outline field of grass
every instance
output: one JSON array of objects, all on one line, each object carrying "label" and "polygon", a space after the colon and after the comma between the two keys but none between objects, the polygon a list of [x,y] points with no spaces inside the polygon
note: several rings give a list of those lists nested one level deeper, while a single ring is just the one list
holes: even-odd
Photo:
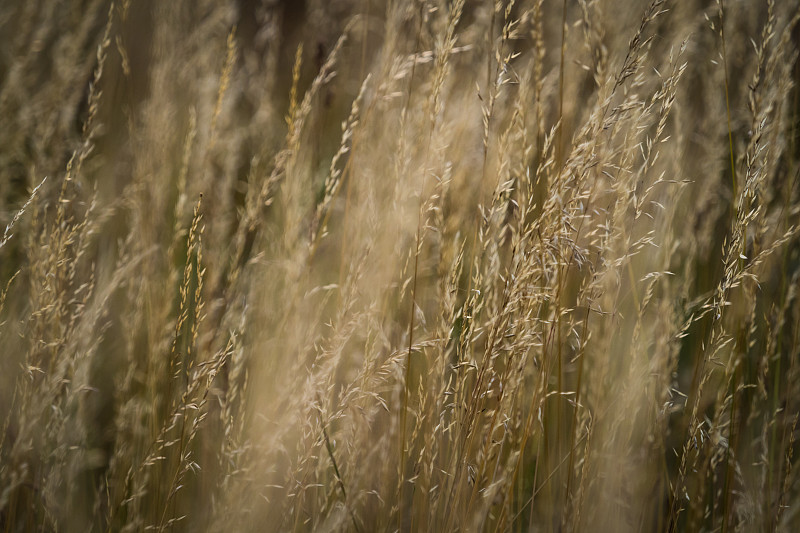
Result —
[{"label": "field of grass", "polygon": [[800,0],[6,0],[0,11],[0,533],[31,531],[358,531],[620,532],[629,531],[800,531],[799,423],[800,407]]}]

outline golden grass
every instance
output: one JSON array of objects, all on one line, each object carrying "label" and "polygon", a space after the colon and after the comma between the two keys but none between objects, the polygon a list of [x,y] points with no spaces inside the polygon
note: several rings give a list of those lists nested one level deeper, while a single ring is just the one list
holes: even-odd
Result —
[{"label": "golden grass", "polygon": [[800,412],[800,109],[797,1],[426,0],[62,2],[0,4],[0,346],[0,528],[4,531],[792,531],[800,529],[800,495],[795,448]]}]

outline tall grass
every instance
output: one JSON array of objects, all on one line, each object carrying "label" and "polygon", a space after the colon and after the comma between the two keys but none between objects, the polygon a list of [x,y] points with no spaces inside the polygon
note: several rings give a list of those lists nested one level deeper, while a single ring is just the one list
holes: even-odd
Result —
[{"label": "tall grass", "polygon": [[798,1],[538,0],[350,0],[286,2],[44,0],[0,3],[0,370],[0,529],[8,531],[797,531],[800,523],[796,444],[800,403],[800,107]]}]

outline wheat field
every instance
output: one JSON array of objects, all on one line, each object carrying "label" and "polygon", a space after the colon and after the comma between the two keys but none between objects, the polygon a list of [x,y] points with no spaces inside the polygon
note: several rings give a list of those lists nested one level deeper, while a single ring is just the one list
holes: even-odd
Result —
[{"label": "wheat field", "polygon": [[779,0],[7,0],[0,7],[0,532],[220,531],[492,532],[799,531],[800,501],[796,439],[800,406],[800,1]]}]

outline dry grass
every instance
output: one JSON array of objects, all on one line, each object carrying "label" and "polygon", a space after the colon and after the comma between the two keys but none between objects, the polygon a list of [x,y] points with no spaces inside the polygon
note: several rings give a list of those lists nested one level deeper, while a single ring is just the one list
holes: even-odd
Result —
[{"label": "dry grass", "polygon": [[795,531],[800,529],[800,487],[795,446],[800,405],[800,81],[798,0],[737,2],[718,0],[511,0],[174,1],[44,1],[0,4],[0,346],[0,528],[4,531]]}]

